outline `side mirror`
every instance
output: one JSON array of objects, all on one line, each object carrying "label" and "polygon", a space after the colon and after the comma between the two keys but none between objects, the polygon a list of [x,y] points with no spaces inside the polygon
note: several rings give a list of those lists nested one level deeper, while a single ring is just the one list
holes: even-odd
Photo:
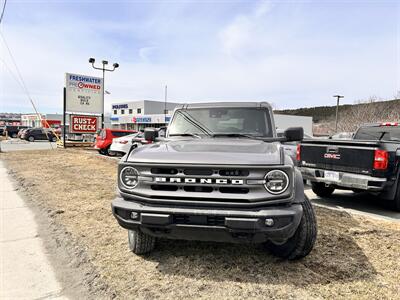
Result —
[{"label": "side mirror", "polygon": [[286,139],[287,142],[295,141],[299,141],[303,140],[304,134],[304,129],[301,127],[292,127],[285,130],[284,135]]},{"label": "side mirror", "polygon": [[158,130],[154,128],[146,128],[144,132],[144,138],[147,142],[148,141],[154,142],[158,136]]},{"label": "side mirror", "polygon": [[144,140],[141,138],[132,138],[132,143],[142,142]]}]

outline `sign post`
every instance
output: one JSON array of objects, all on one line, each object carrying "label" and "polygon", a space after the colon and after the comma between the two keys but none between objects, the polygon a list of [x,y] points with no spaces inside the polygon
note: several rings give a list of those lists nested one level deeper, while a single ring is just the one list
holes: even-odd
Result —
[{"label": "sign post", "polygon": [[66,87],[64,87],[63,90],[63,129],[62,127],[63,133],[63,147],[66,148]]},{"label": "sign post", "polygon": [[63,136],[64,141],[63,143],[65,149],[66,145],[66,114],[69,113],[71,115],[69,127],[69,132],[74,133],[96,133],[98,125],[97,116],[101,116],[101,126],[103,129],[104,119],[104,79],[102,78],[84,75],[69,73],[65,73],[65,84],[63,102],[63,115],[64,129]]}]

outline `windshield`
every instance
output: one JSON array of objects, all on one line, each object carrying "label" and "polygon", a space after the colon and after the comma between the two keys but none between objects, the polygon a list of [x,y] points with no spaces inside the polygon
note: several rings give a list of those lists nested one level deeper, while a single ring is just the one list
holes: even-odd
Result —
[{"label": "windshield", "polygon": [[354,139],[361,140],[384,140],[389,141],[393,140],[398,141],[400,140],[400,127],[396,126],[391,127],[389,126],[383,126],[379,127],[364,127],[359,129],[356,134],[354,138]]},{"label": "windshield", "polygon": [[268,110],[255,108],[198,108],[200,109],[177,110],[169,126],[169,136],[180,135],[212,136],[217,135],[248,135],[260,137],[273,137],[273,133],[270,116]]}]

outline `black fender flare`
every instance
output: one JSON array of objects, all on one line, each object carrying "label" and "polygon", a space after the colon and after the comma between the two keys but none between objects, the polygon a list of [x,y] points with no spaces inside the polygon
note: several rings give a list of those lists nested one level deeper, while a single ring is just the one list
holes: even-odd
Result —
[{"label": "black fender flare", "polygon": [[296,166],[294,169],[294,198],[293,203],[303,203],[305,198],[304,190],[304,186],[303,179],[302,175],[300,171]]}]

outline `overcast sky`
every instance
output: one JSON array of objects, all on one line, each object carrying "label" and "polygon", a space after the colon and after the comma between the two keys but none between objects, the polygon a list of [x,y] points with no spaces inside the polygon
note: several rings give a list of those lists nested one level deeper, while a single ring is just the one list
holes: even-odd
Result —
[{"label": "overcast sky", "polygon": [[[115,72],[106,74],[106,88],[111,94],[106,96],[106,107],[109,111],[111,102],[143,99],[164,100],[164,85],[168,83],[168,100],[179,102],[230,101],[270,101],[278,108],[292,108],[320,105],[332,105],[336,102],[331,96],[337,93],[345,95],[345,101],[349,103],[375,95],[384,98],[392,98],[400,89],[400,1],[230,1],[226,0],[202,1],[36,1],[8,0],[1,31],[8,43],[35,102],[41,112],[62,112],[62,92],[65,72],[93,75],[101,75],[87,61],[90,56],[100,61],[106,58],[110,63],[117,62],[121,65]],[[7,70],[16,72],[0,38],[1,100],[0,111],[28,112],[33,111],[24,93]]]}]

